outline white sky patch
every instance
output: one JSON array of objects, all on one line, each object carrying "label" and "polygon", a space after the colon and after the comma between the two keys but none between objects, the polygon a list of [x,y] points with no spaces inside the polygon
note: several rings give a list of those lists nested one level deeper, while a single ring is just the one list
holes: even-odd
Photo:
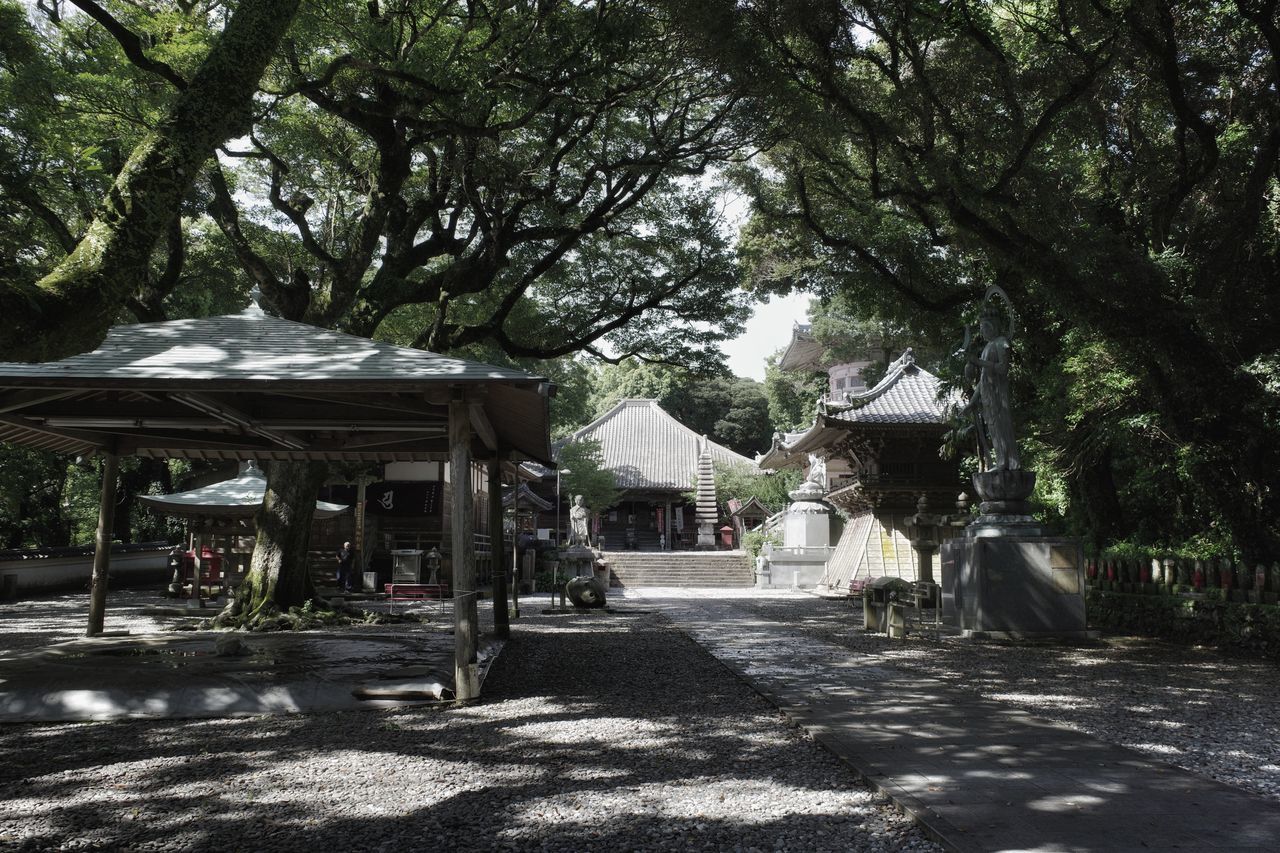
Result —
[{"label": "white sky patch", "polygon": [[724,342],[721,346],[730,372],[737,376],[746,377],[763,381],[766,357],[785,346],[790,342],[793,323],[807,323],[808,306],[812,296],[806,293],[796,293],[782,297],[775,297],[765,302],[756,303],[752,318],[747,321],[744,333],[736,339]]}]

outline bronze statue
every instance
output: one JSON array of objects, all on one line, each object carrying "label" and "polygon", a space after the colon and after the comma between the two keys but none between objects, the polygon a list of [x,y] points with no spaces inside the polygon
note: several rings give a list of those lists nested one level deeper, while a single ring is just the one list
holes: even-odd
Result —
[{"label": "bronze statue", "polygon": [[[972,381],[975,370],[977,375],[972,397],[962,413],[973,413],[983,470],[1020,470],[1020,457],[1014,433],[1009,385],[1010,343],[1013,327],[1011,306],[1007,294],[999,287],[993,286],[987,289],[980,312],[979,329],[985,343],[979,356],[967,353],[966,377]],[[995,296],[1003,301],[1010,314],[1009,328],[1002,328],[999,308],[994,301]],[[971,329],[966,329],[966,352],[971,336]]]}]

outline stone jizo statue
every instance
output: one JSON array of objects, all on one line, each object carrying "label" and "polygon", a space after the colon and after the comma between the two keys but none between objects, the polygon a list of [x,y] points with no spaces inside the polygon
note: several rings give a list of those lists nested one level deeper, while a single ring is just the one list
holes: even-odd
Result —
[{"label": "stone jizo statue", "polygon": [[[1020,470],[1020,457],[1014,434],[1008,375],[1010,360],[1010,344],[1011,328],[1002,328],[1000,312],[992,297],[1000,297],[1008,307],[1009,301],[1003,290],[994,286],[989,288],[983,302],[979,324],[980,333],[985,343],[979,356],[967,355],[969,367],[977,369],[978,375],[973,395],[964,412],[973,414],[984,470]],[[972,369],[965,371],[971,376]]]},{"label": "stone jizo statue", "polygon": [[569,512],[570,527],[569,544],[573,546],[590,546],[589,527],[589,512],[586,506],[582,495],[577,495]]}]

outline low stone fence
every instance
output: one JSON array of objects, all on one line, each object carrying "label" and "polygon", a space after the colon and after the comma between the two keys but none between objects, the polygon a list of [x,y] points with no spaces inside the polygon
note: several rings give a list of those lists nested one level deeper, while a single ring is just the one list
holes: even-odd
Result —
[{"label": "low stone fence", "polygon": [[1132,632],[1186,642],[1237,648],[1280,658],[1280,564],[1248,566],[1228,560],[1153,559],[1089,560],[1086,566],[1088,616],[1093,627]]}]

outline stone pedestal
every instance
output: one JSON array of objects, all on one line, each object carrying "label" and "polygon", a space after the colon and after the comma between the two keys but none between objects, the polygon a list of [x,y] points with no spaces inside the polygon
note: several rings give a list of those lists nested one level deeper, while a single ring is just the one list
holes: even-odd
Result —
[{"label": "stone pedestal", "polygon": [[589,547],[581,545],[572,545],[560,551],[560,563],[559,568],[560,574],[568,578],[594,575],[593,566],[595,558],[595,552]]},{"label": "stone pedestal", "polygon": [[789,495],[792,501],[782,522],[783,545],[768,552],[768,577],[758,577],[756,586],[772,588],[815,588],[824,574],[831,553],[830,540],[830,509],[822,500],[825,491],[815,482],[807,481]]},{"label": "stone pedestal", "polygon": [[786,512],[783,522],[783,547],[789,549],[808,549],[825,548],[830,545],[830,530],[829,507],[821,501],[825,491],[813,481],[806,481],[797,489],[788,494],[792,501]]},{"label": "stone pedestal", "polygon": [[1042,637],[1081,638],[1088,636],[1084,596],[1084,573],[1080,542],[1073,538],[1049,536],[1043,526],[1029,514],[1026,499],[1034,485],[1034,474],[1022,471],[997,471],[974,475],[975,486],[982,500],[980,517],[966,528],[964,537],[943,542],[942,557],[943,619],[958,626],[966,636],[1023,638]]}]

